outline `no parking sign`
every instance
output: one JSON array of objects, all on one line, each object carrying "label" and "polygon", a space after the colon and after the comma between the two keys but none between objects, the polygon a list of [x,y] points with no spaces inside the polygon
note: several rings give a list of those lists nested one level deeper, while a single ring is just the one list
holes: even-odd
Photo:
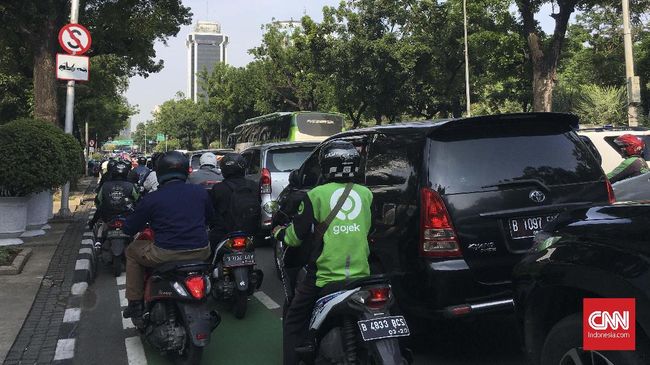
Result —
[{"label": "no parking sign", "polygon": [[79,55],[83,54],[89,50],[92,42],[90,32],[83,26],[79,24],[68,24],[61,28],[58,38],[61,46],[67,53],[74,55]]}]

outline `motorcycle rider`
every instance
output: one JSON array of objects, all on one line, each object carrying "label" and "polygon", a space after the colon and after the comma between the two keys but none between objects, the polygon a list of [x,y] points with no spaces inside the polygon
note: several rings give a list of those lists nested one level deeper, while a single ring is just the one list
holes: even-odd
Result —
[{"label": "motorcycle rider", "polygon": [[151,160],[147,166],[150,170],[140,179],[139,184],[143,187],[146,192],[151,192],[157,190],[158,186],[157,174],[155,170],[156,162],[162,154],[162,153],[157,152],[152,155]]},{"label": "motorcycle rider", "polygon": [[614,142],[619,148],[624,161],[607,175],[611,183],[613,183],[649,172],[650,170],[643,156],[645,147],[644,141],[640,138],[631,134],[625,134],[614,139]]},{"label": "motorcycle rider", "polygon": [[[260,218],[260,206],[261,200],[259,192],[259,185],[252,181],[244,178],[245,171],[247,163],[243,156],[237,153],[228,153],[221,160],[219,164],[224,180],[220,183],[213,186],[210,192],[212,202],[217,218],[210,232],[210,240],[213,247],[223,240],[227,234],[237,231],[243,231],[254,236],[259,226]],[[236,193],[240,200],[238,210],[242,212],[234,212],[230,201]],[[248,195],[241,199],[240,194]]]},{"label": "motorcycle rider", "polygon": [[[126,180],[130,169],[129,165],[122,161],[116,161],[106,176],[110,176],[110,180],[103,183],[100,187],[95,199],[97,209],[93,217],[89,223],[89,227],[92,229],[97,221],[101,218],[106,223],[115,216],[129,210],[129,204],[133,204],[137,200],[138,196],[137,190],[134,185]],[[101,233],[98,233],[98,237],[101,237]]]},{"label": "motorcycle rider", "polygon": [[150,170],[146,165],[148,159],[144,156],[137,157],[137,167],[136,167],[130,171],[128,177],[128,181],[134,184],[138,184],[141,180]]},{"label": "motorcycle rider", "polygon": [[207,152],[202,154],[199,160],[200,162],[200,168],[194,171],[190,174],[187,182],[200,185],[207,189],[209,189],[217,183],[223,180],[223,177],[217,167],[217,157],[213,153]]},{"label": "motorcycle rider", "polygon": [[137,317],[142,314],[143,306],[145,268],[152,268],[166,262],[189,260],[206,260],[210,255],[206,226],[215,216],[207,191],[199,186],[185,183],[188,173],[188,159],[179,151],[171,151],[163,154],[158,160],[156,166],[157,178],[160,185],[157,190],[144,196],[133,213],[127,217],[123,230],[127,235],[134,235],[145,227],[148,222],[155,234],[155,241],[134,240],[126,250],[126,297],[129,303],[123,314],[124,318]]},{"label": "motorcycle rider", "polygon": [[[310,261],[306,266],[307,274],[304,280],[297,285],[295,295],[288,308],[283,324],[283,343],[284,365],[297,364],[296,347],[303,344],[308,334],[310,315],[322,289],[326,284],[364,277],[370,274],[368,259],[369,252],[368,235],[371,225],[371,213],[372,193],[365,186],[354,184],[345,202],[326,230],[320,247],[311,247]],[[304,241],[314,240],[316,228],[323,222],[333,209],[344,192],[347,183],[351,183],[359,168],[360,156],[355,147],[347,141],[331,141],[320,150],[319,157],[322,178],[326,182],[309,191],[300,206],[292,224],[287,227],[278,226],[274,228],[273,235],[288,246],[300,246]]]}]

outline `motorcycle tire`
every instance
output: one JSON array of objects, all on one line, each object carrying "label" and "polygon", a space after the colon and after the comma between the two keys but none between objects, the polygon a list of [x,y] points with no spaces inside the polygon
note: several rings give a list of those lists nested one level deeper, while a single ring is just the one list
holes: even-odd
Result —
[{"label": "motorcycle tire", "polygon": [[119,277],[122,273],[122,258],[118,256],[114,256],[112,260],[112,262],[111,266],[113,274],[115,277]]},{"label": "motorcycle tire", "polygon": [[201,363],[201,359],[203,354],[203,347],[199,347],[195,345],[190,339],[186,345],[185,352],[181,355],[176,355],[173,360],[174,365],[196,365]]},{"label": "motorcycle tire", "polygon": [[248,296],[246,292],[243,292],[239,290],[235,289],[233,293],[233,312],[234,316],[238,319],[244,319],[247,309]]}]

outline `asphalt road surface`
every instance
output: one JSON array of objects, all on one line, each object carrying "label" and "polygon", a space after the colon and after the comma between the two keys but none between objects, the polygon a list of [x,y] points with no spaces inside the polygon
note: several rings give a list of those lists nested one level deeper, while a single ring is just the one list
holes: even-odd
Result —
[{"label": "asphalt road surface", "polygon": [[[238,320],[223,305],[215,304],[222,317],[222,322],[212,335],[209,347],[205,349],[202,364],[272,365],[281,364],[281,345],[282,341],[281,318],[281,307],[284,297],[280,281],[276,278],[273,263],[273,250],[269,247],[263,247],[256,250],[258,265],[265,273],[263,285],[249,301],[248,311],[244,319]],[[74,364],[114,365],[118,364],[141,365],[155,365],[172,363],[143,342],[129,320],[122,320],[121,310],[127,303],[124,297],[125,276],[115,278],[107,268],[100,265],[97,278],[84,297],[77,347]],[[521,349],[521,342],[512,316],[500,315],[472,321],[432,323],[421,327],[416,335],[410,336],[408,345],[414,352],[416,365],[451,365],[497,364],[502,365],[527,364]]]}]

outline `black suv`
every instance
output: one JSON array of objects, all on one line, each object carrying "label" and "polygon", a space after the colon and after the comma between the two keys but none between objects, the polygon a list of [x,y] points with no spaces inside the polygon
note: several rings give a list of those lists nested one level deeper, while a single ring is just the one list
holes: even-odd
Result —
[{"label": "black suv", "polygon": [[[373,191],[373,231],[371,235],[371,268],[398,274],[393,284],[401,309],[412,315],[433,318],[462,316],[513,307],[511,280],[512,268],[531,247],[533,234],[564,209],[596,203],[606,203],[613,198],[611,188],[595,156],[574,131],[579,119],[571,114],[532,113],[502,115],[388,125],[348,131],[329,138],[350,141],[359,149],[362,159],[359,181]],[[318,146],[300,168],[291,174],[290,183],[279,198],[281,210],[289,215],[293,214],[305,192],[319,184]]]},{"label": "black suv", "polygon": [[[647,241],[650,236],[650,204],[628,203],[577,209],[562,214],[535,236],[536,245],[530,254],[515,267],[514,273],[516,309],[524,335],[527,352],[533,364],[553,365],[570,364],[617,364],[633,365],[650,364],[650,348],[649,344],[650,326],[650,248]],[[636,351],[583,351],[583,302],[584,298],[636,298]]]}]

